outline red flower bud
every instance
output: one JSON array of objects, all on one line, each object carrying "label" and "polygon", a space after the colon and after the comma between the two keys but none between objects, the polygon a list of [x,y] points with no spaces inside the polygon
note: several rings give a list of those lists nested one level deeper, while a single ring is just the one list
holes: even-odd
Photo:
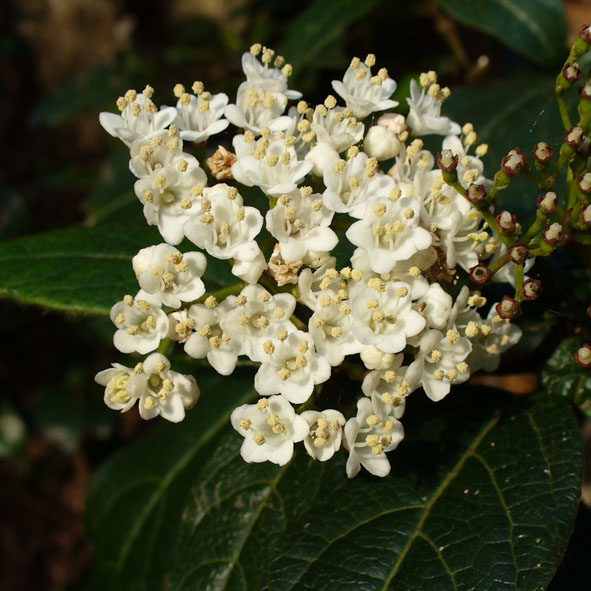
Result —
[{"label": "red flower bud", "polygon": [[516,264],[521,264],[525,262],[529,255],[529,250],[523,245],[518,243],[510,247],[508,251],[511,261]]},{"label": "red flower bud", "polygon": [[487,265],[483,263],[479,263],[471,268],[469,272],[470,279],[474,282],[478,284],[483,284],[487,283],[490,278],[491,273]]},{"label": "red flower bud", "polygon": [[586,206],[588,207],[581,208],[580,214],[580,218],[583,223],[588,226],[591,226],[591,205]]},{"label": "red flower bud", "polygon": [[580,36],[587,44],[591,44],[591,25],[583,25],[580,32]]},{"label": "red flower bud", "polygon": [[495,310],[501,319],[510,319],[515,317],[519,312],[520,307],[518,302],[513,298],[505,295],[497,305],[496,303]]},{"label": "red flower bud", "polygon": [[509,233],[513,232],[515,228],[516,216],[508,211],[504,209],[496,218],[497,223],[501,232],[505,233]]},{"label": "red flower bud", "polygon": [[486,199],[487,195],[484,185],[478,185],[471,183],[468,188],[465,192],[465,196],[467,200],[474,204],[477,204],[482,202]]},{"label": "red flower bud", "polygon": [[564,133],[564,139],[566,144],[575,149],[579,148],[583,142],[584,138],[583,133],[583,128],[576,126],[571,128]]},{"label": "red flower bud", "polygon": [[546,242],[552,245],[556,244],[560,242],[564,239],[564,233],[562,230],[562,226],[558,223],[554,223],[545,228],[542,232],[542,239]]},{"label": "red flower bud", "polygon": [[503,158],[501,164],[502,171],[509,176],[513,176],[519,173],[526,163],[526,158],[524,154],[521,149],[515,148],[507,153]]},{"label": "red flower bud", "polygon": [[586,343],[578,349],[574,356],[575,362],[580,366],[586,368],[591,367],[591,346]]},{"label": "red flower bud", "polygon": [[525,299],[529,300],[533,300],[537,299],[542,290],[542,285],[541,281],[536,279],[528,278],[523,284],[520,290]]},{"label": "red flower bud", "polygon": [[547,214],[551,214],[555,212],[557,208],[558,199],[555,192],[550,191],[543,195],[539,195],[537,202],[538,208],[541,213]]},{"label": "red flower bud", "polygon": [[447,149],[437,154],[437,162],[438,166],[442,171],[447,172],[451,172],[457,169],[458,163],[458,155],[454,155],[451,150]]},{"label": "red flower bud", "polygon": [[553,156],[555,150],[545,142],[539,142],[533,146],[533,155],[536,161],[542,164],[545,164],[549,162]]}]

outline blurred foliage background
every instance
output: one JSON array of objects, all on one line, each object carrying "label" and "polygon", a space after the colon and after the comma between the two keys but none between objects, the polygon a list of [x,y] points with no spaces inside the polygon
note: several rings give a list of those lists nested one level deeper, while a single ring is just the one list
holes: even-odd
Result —
[{"label": "blurred foliage background", "polygon": [[[373,52],[398,82],[397,99],[405,96],[411,77],[429,68],[437,70],[443,83],[454,91],[446,109],[461,122],[472,120],[483,141],[495,142],[486,164],[495,167],[501,155],[525,137],[525,152],[539,139],[559,141],[552,81],[567,51],[561,22],[542,52],[500,9],[492,15],[477,12],[493,2],[472,3],[479,9],[467,10],[465,3],[455,1],[247,0],[5,0],[0,6],[0,126],[5,142],[0,163],[0,240],[72,226],[120,223],[139,225],[144,216],[133,194],[125,147],[105,133],[98,123],[98,112],[115,109],[114,102],[127,89],[153,85],[157,104],[173,104],[172,85],[202,79],[210,90],[227,92],[232,99],[241,80],[240,55],[256,40],[281,51],[295,67],[291,87],[299,89],[310,102],[321,102],[330,90],[330,80],[340,79],[352,56]],[[152,428],[133,413],[119,416],[103,407],[102,390],[93,383],[92,376],[116,359],[109,319],[65,315],[2,301],[0,307],[3,341],[0,375],[3,393],[0,403],[0,552],[0,588],[61,590],[79,587],[93,551],[85,534],[83,511],[86,487],[94,469],[110,454]],[[590,512],[582,507],[575,534],[551,589],[581,589],[579,568],[591,544]],[[575,332],[589,289],[589,278],[583,276],[578,288],[581,295],[554,292],[555,299],[575,298],[566,316],[553,317],[560,329],[535,326],[544,310],[533,305],[527,340],[543,344],[566,324]],[[574,40],[582,24],[591,18],[591,1],[569,0],[563,4],[568,42]],[[548,344],[534,357],[516,356],[502,367],[505,374],[536,370],[552,349]],[[515,211],[526,216],[536,206],[521,198],[519,185],[506,196]],[[574,263],[565,257],[547,268],[550,277]]]}]

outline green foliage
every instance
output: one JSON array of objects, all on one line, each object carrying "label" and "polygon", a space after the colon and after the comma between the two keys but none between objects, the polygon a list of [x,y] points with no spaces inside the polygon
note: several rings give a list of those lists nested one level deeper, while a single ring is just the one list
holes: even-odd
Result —
[{"label": "green foliage", "polygon": [[279,51],[297,71],[304,65],[309,63],[316,57],[332,42],[338,39],[348,27],[372,10],[379,2],[379,0],[366,0],[362,2],[355,0],[316,0],[292,22],[285,40]]},{"label": "green foliage", "polygon": [[439,0],[442,7],[461,23],[487,33],[515,51],[541,66],[552,67],[558,65],[564,60],[566,48],[566,25],[563,4],[560,0]]},{"label": "green foliage", "polygon": [[[139,288],[130,261],[141,248],[161,242],[158,232],[154,227],[144,226],[133,230],[132,234],[125,226],[105,226],[93,228],[80,228],[61,230],[0,243],[0,297],[8,297],[17,301],[72,312],[107,315],[113,304],[128,293],[135,294]],[[234,282],[227,262],[208,259],[208,267],[204,279],[207,289],[212,291]]]},{"label": "green foliage", "polygon": [[579,366],[574,359],[574,355],[584,342],[579,338],[574,337],[565,340],[559,345],[547,362],[541,373],[541,382],[548,390],[550,394],[564,396],[579,407],[587,416],[591,418],[591,370]]},{"label": "green foliage", "polygon": [[162,588],[164,578],[170,591],[213,588],[235,591],[294,591],[354,588],[369,591],[376,589],[508,589],[531,590],[545,588],[561,558],[576,510],[582,462],[579,429],[573,415],[563,398],[540,395],[514,402],[499,394],[467,389],[436,405],[417,397],[406,420],[407,438],[391,456],[392,475],[379,480],[364,474],[349,482],[344,473],[345,454],[327,464],[312,461],[301,449],[292,462],[281,468],[270,464],[248,465],[239,457],[240,438],[227,423],[230,409],[253,394],[247,382],[238,377],[219,385],[232,396],[216,395],[216,379],[201,380],[204,397],[181,426],[165,425],[133,447],[118,453],[95,477],[88,499],[89,526],[95,543],[95,571],[92,580],[97,588],[145,590]]}]

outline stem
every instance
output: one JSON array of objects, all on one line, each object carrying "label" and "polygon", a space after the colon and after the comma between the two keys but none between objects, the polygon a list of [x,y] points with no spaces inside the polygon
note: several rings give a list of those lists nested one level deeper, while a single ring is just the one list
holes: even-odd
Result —
[{"label": "stem", "polygon": [[157,353],[159,353],[167,357],[170,351],[173,346],[173,341],[170,340],[172,339],[165,338],[161,340],[160,344],[157,349]]},{"label": "stem", "polygon": [[572,126],[568,111],[567,105],[564,96],[562,92],[561,93],[557,87],[556,92],[556,98],[562,122],[565,129],[566,130],[570,129]]},{"label": "stem", "polygon": [[292,315],[290,319],[299,330],[306,331],[307,328],[303,321],[298,318],[297,316],[293,315]]},{"label": "stem", "polygon": [[515,282],[515,300],[520,302],[525,298],[521,292],[521,288],[523,284],[524,280],[524,264],[522,263],[520,264],[516,264],[514,268]]},{"label": "stem", "polygon": [[542,229],[546,221],[546,216],[542,213],[539,210],[536,215],[536,218],[524,235],[522,239],[522,244],[528,248],[531,246],[529,243],[532,238]]},{"label": "stem", "polygon": [[488,267],[491,274],[491,276],[501,269],[504,265],[508,263],[510,259],[508,251],[506,252]]}]

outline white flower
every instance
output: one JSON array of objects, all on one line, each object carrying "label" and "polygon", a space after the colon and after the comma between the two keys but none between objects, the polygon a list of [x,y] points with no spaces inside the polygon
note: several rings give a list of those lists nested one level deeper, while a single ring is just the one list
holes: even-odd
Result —
[{"label": "white flower", "polygon": [[224,260],[232,258],[241,261],[252,261],[260,251],[257,243],[254,239],[261,230],[263,222],[262,216],[256,208],[243,205],[243,199],[236,189],[225,184],[217,184],[212,187],[204,189],[201,204],[202,215],[190,218],[185,225],[184,231],[187,238],[200,248],[204,249],[213,257]]},{"label": "white flower", "polygon": [[331,366],[337,366],[341,364],[345,356],[361,352],[362,346],[351,330],[352,322],[351,309],[348,303],[344,301],[334,292],[327,290],[320,293],[316,300],[317,304],[316,309],[308,322],[309,331],[318,352],[327,359]]},{"label": "white flower", "polygon": [[192,155],[182,152],[183,144],[178,133],[178,129],[174,128],[167,130],[159,131],[144,137],[139,138],[132,143],[130,149],[130,158],[129,167],[132,173],[138,178],[143,178],[148,177],[158,170],[170,165],[174,165],[173,161],[181,156],[193,166],[198,166],[198,162]]},{"label": "white flower", "polygon": [[199,167],[197,161],[193,157],[187,158],[181,155],[173,159],[170,165],[154,170],[149,177],[139,179],[133,187],[136,195],[144,205],[144,214],[149,225],[157,225],[160,232],[165,241],[174,245],[179,244],[184,236],[183,226],[187,219],[196,214],[193,208],[200,196],[207,179],[205,172]]},{"label": "white flower", "polygon": [[371,267],[376,273],[389,273],[393,269],[396,262],[410,259],[417,252],[426,249],[431,245],[432,239],[430,232],[419,226],[420,216],[420,204],[417,199],[402,198],[393,202],[388,199],[381,198],[368,203],[363,219],[351,225],[345,234],[350,242],[367,251]]},{"label": "white flower", "polygon": [[[241,352],[241,343],[229,337],[220,327],[220,321],[234,306],[235,296],[230,296],[218,304],[214,305],[195,304],[190,307],[187,314],[187,318],[192,326],[190,335],[185,342],[185,352],[191,357],[198,359],[206,357],[208,361],[216,371],[222,375],[229,375],[234,371],[238,357]],[[183,325],[180,330],[184,330]]]},{"label": "white flower", "polygon": [[240,451],[242,458],[247,462],[257,463],[267,461],[280,465],[285,465],[291,458],[293,454],[293,444],[305,439],[309,431],[308,423],[300,416],[296,415],[295,410],[281,394],[267,398],[260,399],[258,403],[250,405],[246,404],[237,408],[232,412],[231,419],[232,426],[245,438]]},{"label": "white flower", "polygon": [[362,390],[364,394],[370,398],[375,409],[379,410],[382,415],[390,415],[397,419],[403,416],[405,409],[405,398],[418,387],[418,383],[410,383],[406,378],[406,372],[409,367],[400,367],[404,356],[401,354],[396,356],[395,360],[387,369],[368,373],[365,377],[362,384]]},{"label": "white flower", "polygon": [[263,253],[259,248],[258,252],[252,260],[243,261],[236,258],[231,271],[236,276],[246,282],[252,284],[257,283],[264,270],[268,269],[268,266]]},{"label": "white flower", "polygon": [[309,173],[313,165],[310,161],[299,161],[295,149],[289,143],[281,139],[277,139],[270,142],[266,150],[261,149],[250,156],[244,156],[238,159],[232,167],[233,176],[247,186],[258,185],[267,195],[279,195],[292,192],[297,188],[297,184]]},{"label": "white flower", "polygon": [[116,103],[122,115],[105,112],[100,113],[99,121],[102,126],[111,136],[119,138],[128,146],[138,139],[149,135],[168,126],[176,118],[176,111],[173,107],[165,108],[159,111],[156,106],[151,100],[153,90],[148,86],[142,93],[138,94],[133,90],[128,90],[124,97],[120,97]]},{"label": "white flower", "polygon": [[444,336],[439,330],[429,330],[421,337],[420,350],[415,360],[409,367],[406,374],[406,378],[409,383],[421,383],[428,397],[434,401],[439,401],[449,393],[451,385],[465,382],[470,377],[470,368],[465,361],[473,347],[469,339],[460,336],[456,330],[450,328]]},{"label": "white flower", "polygon": [[255,52],[244,52],[241,59],[243,71],[246,77],[247,82],[257,85],[268,92],[277,92],[282,93],[289,99],[299,99],[303,95],[299,92],[294,90],[288,90],[287,85],[288,77],[283,70],[269,66],[270,60],[266,58],[265,53],[269,51],[272,59],[273,51],[263,47],[262,63],[256,58]]},{"label": "white flower", "polygon": [[441,103],[433,96],[425,92],[424,87],[419,94],[418,86],[414,78],[410,84],[410,98],[407,98],[407,102],[410,108],[410,111],[407,117],[407,125],[411,128],[413,135],[417,136],[421,135],[434,134],[446,135],[451,133],[455,134],[459,134],[461,130],[460,126],[448,118],[441,115]]},{"label": "white flower", "polygon": [[439,283],[431,283],[426,293],[418,302],[419,307],[427,322],[427,327],[442,330],[447,326],[451,313],[453,302],[451,296],[445,292]]},{"label": "white flower", "polygon": [[396,82],[387,76],[387,71],[383,67],[376,76],[372,76],[370,67],[375,63],[375,57],[369,55],[365,65],[357,58],[353,58],[351,64],[345,73],[343,81],[333,81],[332,85],[334,90],[343,98],[355,117],[362,119],[373,112],[395,107],[399,103],[389,99],[396,89]]},{"label": "white flower", "polygon": [[183,140],[199,143],[206,141],[209,137],[225,130],[229,126],[229,121],[221,118],[228,103],[228,96],[223,93],[212,95],[205,91],[198,96],[186,93],[181,94],[176,106],[177,116],[174,121],[180,130],[180,135]]},{"label": "white flower", "polygon": [[319,142],[305,155],[305,160],[312,162],[313,166],[311,170],[314,175],[319,176],[323,176],[328,169],[334,166],[335,162],[339,160],[339,154],[330,144],[323,142]]},{"label": "white flower", "polygon": [[360,354],[362,361],[367,369],[372,370],[386,370],[396,362],[399,356],[392,353],[385,353],[373,345],[363,346]]},{"label": "white flower", "polygon": [[154,350],[159,346],[161,340],[167,336],[169,325],[167,315],[162,311],[160,299],[140,289],[135,298],[127,294],[123,300],[113,306],[110,313],[110,318],[118,329],[114,335],[114,344],[117,349],[124,353],[138,352],[144,354]]},{"label": "white flower", "polygon": [[365,137],[363,147],[368,156],[377,158],[377,160],[382,161],[393,158],[399,154],[401,148],[401,144],[395,133],[386,127],[378,124],[374,126],[370,127]]},{"label": "white flower", "polygon": [[104,402],[109,408],[123,412],[127,412],[135,403],[137,398],[131,395],[127,388],[128,380],[134,371],[120,364],[114,363],[111,368],[102,371],[96,374],[95,381],[99,384],[105,387]]},{"label": "white flower", "polygon": [[[299,301],[311,309],[316,310],[317,303],[316,302],[318,293],[326,289],[338,290],[342,279],[335,267],[336,261],[336,257],[330,257],[324,264],[320,266],[314,271],[306,268],[298,275],[298,283]],[[327,277],[330,282],[327,286],[326,281],[321,288],[321,284]]]},{"label": "white flower", "polygon": [[482,218],[480,213],[472,209],[467,215],[457,210],[450,213],[449,220],[449,228],[439,232],[440,238],[440,246],[446,255],[446,265],[450,270],[459,264],[466,272],[479,262],[479,256],[482,252],[490,236],[486,231],[479,229]]},{"label": "white flower", "polygon": [[300,191],[296,190],[281,196],[274,208],[269,210],[266,215],[266,226],[271,235],[278,240],[283,260],[288,263],[294,262],[304,258],[308,251],[321,251],[328,252],[332,250],[338,242],[337,234],[329,227],[335,213],[325,209],[321,196],[317,194],[312,194],[311,189],[304,188]]},{"label": "white flower", "polygon": [[308,423],[310,430],[308,435],[304,440],[304,445],[309,455],[313,458],[320,461],[327,461],[340,449],[342,438],[342,428],[345,424],[345,419],[340,412],[332,409],[326,409],[321,412],[315,411],[304,411],[300,416]]},{"label": "white flower", "polygon": [[164,305],[173,308],[179,308],[182,301],[192,301],[198,299],[205,291],[205,287],[201,279],[206,267],[206,260],[204,254],[197,252],[191,252],[183,254],[174,247],[167,244],[160,244],[140,250],[132,259],[132,265],[140,286],[146,292],[159,298]]},{"label": "white flower", "polygon": [[411,295],[409,285],[401,282],[393,282],[385,284],[378,279],[374,287],[360,286],[352,293],[350,302],[353,316],[352,330],[359,341],[364,344],[376,346],[379,350],[389,353],[397,353],[403,350],[406,345],[407,339],[420,333],[426,325],[425,319],[411,307]]},{"label": "white flower", "polygon": [[372,402],[367,398],[361,398],[357,404],[357,416],[348,420],[344,429],[344,447],[350,452],[346,467],[347,477],[352,478],[356,476],[362,466],[374,476],[385,477],[390,471],[390,463],[385,453],[396,448],[404,436],[403,426],[396,418],[381,414],[373,408]]},{"label": "white flower", "polygon": [[311,128],[315,135],[318,142],[330,145],[337,153],[341,153],[360,141],[363,136],[364,129],[364,125],[353,116],[351,110],[341,107],[337,107],[329,109],[320,104],[314,111],[312,118]]},{"label": "white flower", "polygon": [[345,213],[359,219],[363,218],[367,203],[372,199],[379,197],[388,198],[394,186],[393,179],[387,175],[377,171],[377,160],[369,158],[364,152],[359,152],[357,155],[347,160],[336,160],[332,165],[325,168],[324,173],[324,182],[326,189],[323,195],[325,206],[333,211]]},{"label": "white flower", "polygon": [[313,391],[315,385],[322,383],[329,379],[331,372],[330,363],[316,352],[312,338],[306,333],[298,330],[289,333],[285,340],[268,340],[263,343],[258,357],[262,362],[255,376],[254,385],[256,390],[262,395],[281,394],[292,403],[300,404],[308,400]]},{"label": "white flower", "polygon": [[297,303],[291,294],[283,293],[272,295],[259,285],[247,285],[233,301],[234,308],[225,313],[220,320],[221,329],[234,341],[241,344],[241,353],[246,354],[252,361],[261,361],[266,355],[263,350],[262,346],[265,341],[276,337],[286,339],[288,333],[294,331],[295,327],[290,319]]},{"label": "white flower", "polygon": [[193,376],[180,374],[171,370],[169,359],[158,353],[153,353],[145,359],[143,363],[137,365],[127,384],[127,388],[130,394],[139,400],[139,411],[141,418],[149,420],[159,415],[172,422],[181,422],[185,416],[185,410],[191,408],[197,402],[200,392]]}]

